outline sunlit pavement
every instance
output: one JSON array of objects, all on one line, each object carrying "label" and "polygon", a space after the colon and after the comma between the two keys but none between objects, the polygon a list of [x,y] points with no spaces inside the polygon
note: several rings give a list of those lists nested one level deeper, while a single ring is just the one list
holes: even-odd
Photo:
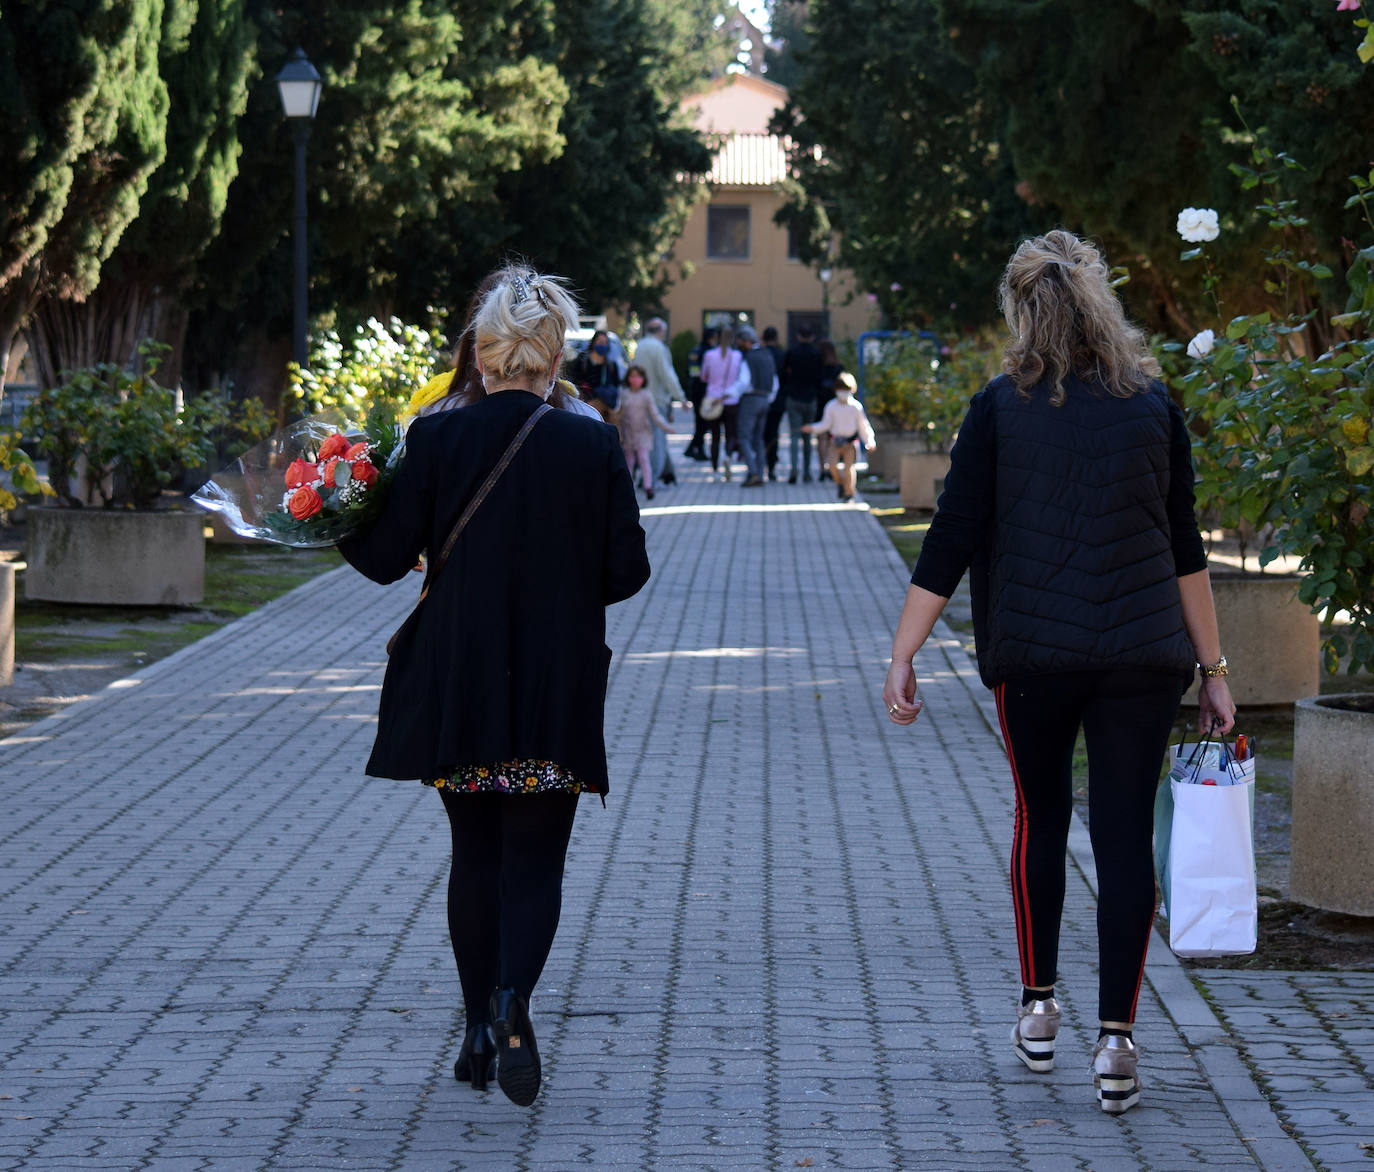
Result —
[{"label": "sunlit pavement", "polygon": [[655,573],[647,589],[610,613],[609,806],[584,798],[570,856],[562,926],[532,1011],[544,1061],[545,1088],[531,1111],[453,1083],[461,1014],[444,919],[447,831],[432,790],[363,778],[388,636],[414,600],[419,580],[382,590],[343,568],[0,745],[7,818],[0,836],[0,1165],[9,1168],[812,1168],[1057,1169],[1312,1168],[1291,1130],[1329,1167],[1367,1167],[1374,1130],[1369,1064],[1374,976],[1349,976],[1347,1023],[1302,1054],[1301,976],[1224,974],[1211,984],[1226,1025],[1156,939],[1140,1004],[1143,1103],[1121,1119],[1098,1110],[1087,1067],[1095,1032],[1094,909],[1085,832],[1075,827],[1059,986],[1066,1016],[1054,1073],[1032,1076],[1013,1059],[1007,1037],[1018,987],[1005,861],[1011,832],[1011,786],[981,686],[958,642],[943,629],[917,662],[927,709],[913,729],[890,725],[879,694],[907,572],[862,504],[839,504],[832,485],[710,483],[679,454],[680,485],[660,491],[644,517]]}]

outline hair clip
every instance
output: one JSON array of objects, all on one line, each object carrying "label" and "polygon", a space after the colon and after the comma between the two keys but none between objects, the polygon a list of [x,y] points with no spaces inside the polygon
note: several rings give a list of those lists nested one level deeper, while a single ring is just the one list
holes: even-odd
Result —
[{"label": "hair clip", "polygon": [[529,284],[523,276],[517,273],[513,273],[510,281],[513,294],[513,304],[519,304],[529,297],[530,293]]}]

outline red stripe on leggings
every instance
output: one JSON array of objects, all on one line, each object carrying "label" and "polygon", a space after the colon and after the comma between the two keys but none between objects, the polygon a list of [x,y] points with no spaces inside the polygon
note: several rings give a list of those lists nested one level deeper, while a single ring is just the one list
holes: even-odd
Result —
[{"label": "red stripe on leggings", "polygon": [[1145,966],[1148,954],[1149,939],[1153,928],[1154,918],[1157,913],[1159,902],[1157,894],[1153,904],[1151,916],[1146,928],[1145,939],[1142,951],[1140,967],[1131,1002],[1129,1015],[1125,1020],[1130,1023],[1134,1022],[1136,1014],[1139,994],[1142,985]]},{"label": "red stripe on leggings", "polygon": [[994,689],[994,696],[1004,742],[1016,792],[1016,808],[1010,870],[1018,948],[1020,954],[1023,986],[1037,986],[1031,936],[1031,924],[1026,873],[1027,835],[1026,823],[1027,819],[1026,808],[1005,715],[1005,682]]}]

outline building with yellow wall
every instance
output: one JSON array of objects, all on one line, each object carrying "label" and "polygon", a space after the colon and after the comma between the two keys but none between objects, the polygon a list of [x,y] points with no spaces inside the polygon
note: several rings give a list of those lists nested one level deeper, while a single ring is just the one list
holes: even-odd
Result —
[{"label": "building with yellow wall", "polygon": [[[664,263],[673,280],[662,306],[673,334],[687,329],[699,334],[707,323],[726,318],[761,330],[774,325],[786,346],[802,323],[816,327],[817,336],[850,341],[874,324],[875,308],[846,272],[832,268],[819,271],[797,260],[787,230],[773,221],[782,204],[781,185],[786,176],[784,141],[767,130],[770,118],[788,97],[785,88],[749,74],[727,74],[706,92],[687,101],[686,108],[699,130],[722,138],[710,172],[701,178],[705,190]],[[685,263],[690,275],[680,276]]]}]

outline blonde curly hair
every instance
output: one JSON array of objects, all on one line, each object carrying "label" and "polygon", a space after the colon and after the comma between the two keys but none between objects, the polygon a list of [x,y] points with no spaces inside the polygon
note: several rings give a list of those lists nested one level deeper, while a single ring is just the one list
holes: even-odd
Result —
[{"label": "blonde curly hair", "polygon": [[561,360],[566,332],[577,327],[578,307],[562,278],[540,274],[524,264],[508,264],[491,275],[494,280],[476,312],[470,327],[476,355],[486,378],[496,382],[551,377]]},{"label": "blonde curly hair", "polygon": [[1107,264],[1096,247],[1067,231],[1058,229],[1022,242],[1009,261],[999,289],[999,303],[1011,334],[1002,361],[1002,370],[1011,377],[1022,396],[1029,398],[1029,389],[1045,381],[1050,387],[1050,404],[1060,407],[1065,400],[1064,380],[1071,375],[1099,385],[1114,396],[1126,398],[1143,391],[1160,372],[1144,331],[1129,322],[1111,286]]}]

